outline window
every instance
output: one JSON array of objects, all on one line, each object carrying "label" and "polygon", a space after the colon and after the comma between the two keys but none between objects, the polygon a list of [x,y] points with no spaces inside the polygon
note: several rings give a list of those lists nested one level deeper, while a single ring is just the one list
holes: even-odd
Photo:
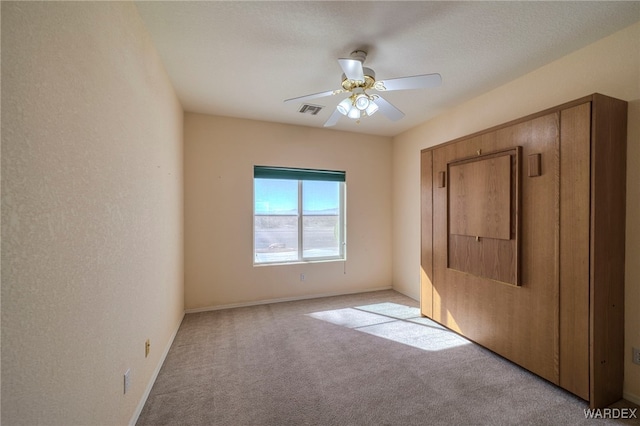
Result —
[{"label": "window", "polygon": [[327,260],[345,260],[345,172],[260,166],[254,166],[254,264],[287,263]]}]

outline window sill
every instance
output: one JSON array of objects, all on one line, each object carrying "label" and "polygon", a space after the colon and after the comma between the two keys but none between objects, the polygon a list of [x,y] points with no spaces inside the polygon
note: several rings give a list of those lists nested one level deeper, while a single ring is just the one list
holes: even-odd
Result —
[{"label": "window sill", "polygon": [[252,264],[255,267],[274,266],[297,265],[308,264],[321,263],[340,262],[344,262],[347,260],[344,258],[330,258],[332,259],[302,260],[298,261],[282,262],[257,263]]}]

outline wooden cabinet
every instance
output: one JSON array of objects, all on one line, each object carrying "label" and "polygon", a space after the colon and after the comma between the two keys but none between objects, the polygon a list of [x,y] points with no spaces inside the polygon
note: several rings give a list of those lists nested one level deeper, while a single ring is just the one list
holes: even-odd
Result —
[{"label": "wooden cabinet", "polygon": [[622,398],[624,337],[624,260],[627,102],[596,94],[530,116],[422,151],[421,156],[421,268],[421,310],[423,314],[588,401],[591,407],[604,407]]}]

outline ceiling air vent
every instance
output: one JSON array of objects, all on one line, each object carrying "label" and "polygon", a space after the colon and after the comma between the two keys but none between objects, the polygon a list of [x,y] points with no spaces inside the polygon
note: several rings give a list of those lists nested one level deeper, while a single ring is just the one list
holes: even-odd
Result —
[{"label": "ceiling air vent", "polygon": [[304,113],[313,115],[317,115],[323,108],[323,106],[308,104],[303,104],[299,110],[300,113]]}]

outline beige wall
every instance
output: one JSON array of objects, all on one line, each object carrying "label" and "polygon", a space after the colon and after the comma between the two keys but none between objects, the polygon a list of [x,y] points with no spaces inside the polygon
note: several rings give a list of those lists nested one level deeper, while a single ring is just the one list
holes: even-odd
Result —
[{"label": "beige wall", "polygon": [[[318,295],[354,292],[391,287],[391,139],[337,131],[187,113],[184,120],[185,164],[185,304],[186,310],[241,304],[267,300],[296,298]],[[274,266],[253,266],[253,165],[267,165],[340,170],[346,171],[347,185],[347,261]],[[305,282],[300,281],[300,273],[305,273]]]},{"label": "beige wall", "polygon": [[420,265],[420,215],[419,168],[420,150],[572,100],[597,92],[629,101],[627,203],[626,324],[625,395],[640,404],[640,367],[631,363],[631,346],[640,347],[640,311],[637,304],[640,299],[640,229],[637,218],[640,214],[640,22],[630,27],[459,106],[421,125],[394,138],[393,149],[393,276],[394,288],[417,299],[419,295]]},{"label": "beige wall", "polygon": [[[132,3],[86,2],[54,3],[2,2],[2,424],[95,425],[127,424],[132,418],[183,315],[182,208],[182,111],[167,76]],[[131,390],[123,396],[123,373],[130,368]],[[151,356],[144,358],[144,341],[151,339]]]},{"label": "beige wall", "polygon": [[[635,218],[640,217],[640,23],[458,107],[394,139],[318,129],[193,114],[184,114],[185,164],[181,108],[132,3],[16,3],[2,2],[2,406],[3,424],[126,424],[133,418],[186,307],[193,309],[384,288],[390,286],[417,299],[419,295],[419,150],[597,91],[630,101],[628,162],[626,351],[625,394],[640,403],[640,367],[630,364],[630,346],[640,346],[640,263],[640,226]],[[346,170],[348,190],[348,262],[252,267],[252,165],[263,164]],[[185,286],[183,290],[183,166],[185,199]],[[126,395],[121,394],[124,370],[131,369],[132,387]],[[144,339],[152,339],[151,356],[144,359]]]}]

